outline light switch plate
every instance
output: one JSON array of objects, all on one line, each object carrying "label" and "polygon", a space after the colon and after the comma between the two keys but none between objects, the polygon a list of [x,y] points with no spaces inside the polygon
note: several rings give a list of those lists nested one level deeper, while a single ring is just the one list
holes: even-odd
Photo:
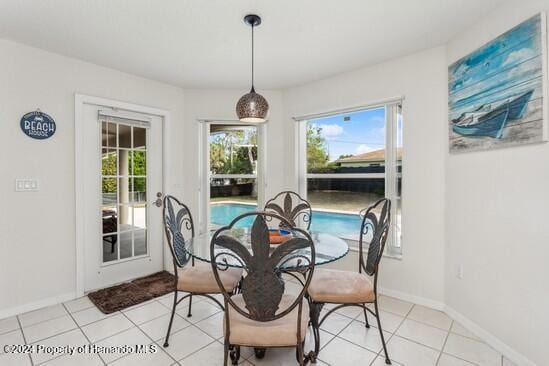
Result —
[{"label": "light switch plate", "polygon": [[15,182],[15,191],[20,192],[28,192],[39,191],[39,181],[36,179],[16,179]]}]

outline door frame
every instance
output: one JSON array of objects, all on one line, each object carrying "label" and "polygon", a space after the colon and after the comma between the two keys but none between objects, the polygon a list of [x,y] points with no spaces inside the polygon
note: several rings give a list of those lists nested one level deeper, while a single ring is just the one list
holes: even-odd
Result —
[{"label": "door frame", "polygon": [[[85,241],[85,229],[84,178],[85,158],[84,145],[84,119],[82,113],[85,105],[93,105],[101,107],[111,108],[129,112],[141,113],[161,117],[163,121],[162,132],[163,147],[162,152],[162,189],[164,193],[169,185],[169,175],[167,174],[169,163],[169,156],[168,151],[170,122],[170,112],[166,110],[110,99],[75,93],[75,123],[74,127],[75,149],[74,153],[75,159],[75,232],[76,262],[76,297],[80,297],[84,295],[85,281],[85,249],[84,245]],[[165,268],[166,260],[166,252],[164,243],[162,241],[162,253],[163,265]]]}]

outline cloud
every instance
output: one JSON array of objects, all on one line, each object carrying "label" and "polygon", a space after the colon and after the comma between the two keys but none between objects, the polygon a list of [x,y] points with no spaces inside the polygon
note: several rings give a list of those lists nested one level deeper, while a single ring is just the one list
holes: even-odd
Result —
[{"label": "cloud", "polygon": [[343,134],[344,131],[342,127],[336,124],[320,124],[316,125],[322,129],[322,136],[328,139],[331,138],[336,137],[342,134]]},{"label": "cloud", "polygon": [[362,144],[358,146],[355,151],[355,155],[362,154],[376,150],[376,149],[371,147],[364,144]]},{"label": "cloud", "polygon": [[532,58],[536,55],[533,49],[529,48],[523,48],[519,50],[512,52],[508,55],[506,59],[503,63],[503,66],[506,66],[512,64]]}]

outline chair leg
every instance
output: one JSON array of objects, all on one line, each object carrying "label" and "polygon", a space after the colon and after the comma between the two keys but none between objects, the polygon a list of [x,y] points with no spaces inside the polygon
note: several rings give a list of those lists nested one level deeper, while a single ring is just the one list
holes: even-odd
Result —
[{"label": "chair leg", "polygon": [[233,350],[231,351],[230,356],[232,363],[232,365],[238,365],[238,362],[240,358],[240,346],[233,346]]},{"label": "chair leg", "polygon": [[193,298],[192,294],[190,294],[189,299],[189,305],[187,317],[192,317],[192,311],[191,313],[192,305],[192,296]]},{"label": "chair leg", "polygon": [[171,315],[169,324],[166,336],[165,341],[163,346],[166,347],[170,346],[168,342],[174,317],[177,304],[177,290],[175,290],[174,293],[174,303],[173,303]]},{"label": "chair leg", "polygon": [[378,307],[377,298],[376,299],[374,303],[376,318],[378,327],[378,331],[379,331],[383,346],[385,357],[385,363],[388,365],[392,365],[391,361],[389,357],[383,332],[381,325],[379,311]]},{"label": "chair leg", "polygon": [[226,340],[225,339],[224,346],[224,358],[223,365],[226,366],[227,366],[228,359],[229,353],[229,346]]},{"label": "chair leg", "polygon": [[304,356],[304,350],[303,343],[299,343],[296,347],[296,358],[300,366],[304,366],[305,365]]},{"label": "chair leg", "polygon": [[318,357],[320,346],[320,332],[319,327],[320,315],[322,308],[324,304],[311,302],[310,305],[310,319],[313,331],[314,341],[315,343],[314,347],[314,351],[315,357]]},{"label": "chair leg", "polygon": [[362,304],[364,315],[365,320],[365,324],[366,328],[370,328],[370,325],[369,324],[367,312],[365,304]]}]

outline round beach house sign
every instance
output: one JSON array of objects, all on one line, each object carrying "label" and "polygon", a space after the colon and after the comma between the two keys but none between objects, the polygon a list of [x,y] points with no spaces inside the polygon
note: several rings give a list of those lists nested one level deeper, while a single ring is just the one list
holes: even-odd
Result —
[{"label": "round beach house sign", "polygon": [[21,117],[20,126],[23,132],[28,136],[35,139],[45,139],[49,138],[54,135],[56,129],[56,125],[52,117],[44,113],[39,110],[25,114],[22,118]]}]

